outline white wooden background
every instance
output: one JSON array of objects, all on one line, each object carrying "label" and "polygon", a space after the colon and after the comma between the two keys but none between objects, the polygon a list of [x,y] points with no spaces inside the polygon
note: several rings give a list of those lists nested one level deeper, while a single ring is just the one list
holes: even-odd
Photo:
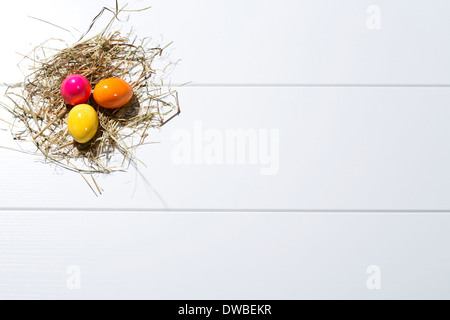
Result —
[{"label": "white wooden background", "polygon": [[[450,41],[449,1],[282,0],[210,1],[205,0],[133,1],[131,8],[153,5],[149,12],[136,14],[123,28],[133,26],[137,34],[168,42],[173,40],[172,58],[181,60],[171,77],[173,85],[192,82],[178,90],[184,113],[152,138],[161,143],[145,147],[138,152],[149,167],[97,179],[106,193],[97,199],[79,176],[38,163],[37,158],[0,149],[0,200],[0,298],[237,298],[448,298],[450,281],[448,246],[450,171]],[[24,52],[50,37],[74,40],[67,32],[28,17],[37,17],[68,28],[85,29],[101,7],[114,1],[15,1],[4,5],[0,26],[4,29],[0,65],[2,83],[21,81],[17,51]],[[192,134],[196,126],[224,133],[229,129],[279,130],[279,170],[275,175],[263,176],[258,165],[176,165],[171,156],[177,144],[173,138],[181,128]],[[382,271],[382,290],[369,291],[366,285],[367,266],[378,265]],[[374,4],[381,9],[381,30],[368,30],[368,8]],[[67,286],[71,266],[81,273],[81,290]],[[7,131],[0,131],[0,143],[5,146],[16,147]]]}]

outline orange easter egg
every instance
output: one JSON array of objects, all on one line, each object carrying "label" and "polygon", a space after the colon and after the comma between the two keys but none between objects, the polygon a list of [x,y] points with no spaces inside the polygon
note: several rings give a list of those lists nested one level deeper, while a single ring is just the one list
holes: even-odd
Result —
[{"label": "orange easter egg", "polygon": [[131,86],[125,81],[121,79],[115,78],[111,78],[103,80],[96,85],[93,95],[96,102],[101,106],[108,109],[114,109],[121,108],[129,102],[133,96],[133,91]]}]

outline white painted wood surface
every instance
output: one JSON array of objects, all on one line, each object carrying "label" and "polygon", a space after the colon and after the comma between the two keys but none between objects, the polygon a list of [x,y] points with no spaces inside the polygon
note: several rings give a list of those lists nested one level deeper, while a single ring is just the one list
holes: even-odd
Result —
[{"label": "white painted wood surface", "polygon": [[[448,270],[450,266],[448,234],[449,217],[430,215],[366,215],[274,214],[166,213],[154,214],[81,212],[77,213],[54,212],[38,212],[32,213],[12,212],[0,214],[0,298],[133,299],[325,299],[448,298]],[[367,267],[377,264],[381,269],[381,291],[367,289]],[[70,266],[77,266],[80,271],[80,290],[71,290],[65,285],[71,276],[66,273]]]},{"label": "white painted wood surface", "polygon": [[[157,41],[168,42],[174,40],[171,55],[174,60],[182,59],[170,78],[174,84],[193,83],[179,90],[184,114],[151,138],[161,143],[141,148],[139,155],[149,167],[97,179],[106,193],[97,199],[79,176],[36,162],[34,157],[0,149],[0,298],[145,298],[202,299],[356,298],[448,298],[448,215],[429,214],[438,210],[450,210],[449,191],[450,45],[448,41],[450,5],[448,1],[283,0],[211,1],[154,0],[132,2],[132,9],[152,5],[151,12],[136,14],[123,30],[132,25],[140,36],[152,36]],[[15,65],[21,58],[15,52],[25,52],[50,37],[76,39],[65,31],[27,17],[38,17],[74,31],[73,27],[83,31],[104,4],[111,5],[112,1],[15,1],[4,4],[0,27],[4,30],[0,64],[0,82],[20,82],[21,76]],[[204,134],[224,138],[229,130],[243,129],[258,133],[258,139],[275,129],[279,137],[279,166],[274,175],[261,175],[264,165],[251,164],[235,165],[205,164],[207,141],[201,153],[191,149],[200,164],[178,164],[173,155],[180,143],[176,138],[191,136],[193,145],[199,141],[194,134],[201,126]],[[371,264],[382,268],[382,291],[368,291],[366,270]],[[381,30],[369,30],[366,25],[371,4],[381,7]],[[81,290],[70,290],[68,267],[80,268]],[[296,211],[332,210],[335,214],[281,213],[277,209]],[[6,131],[0,131],[0,145],[17,147]],[[422,211],[418,214],[393,215],[393,211]],[[362,214],[371,210],[384,210],[384,214]],[[357,210],[352,216],[339,211]]]},{"label": "white painted wood surface", "polygon": [[[406,89],[364,88],[271,88],[184,88],[179,91],[184,108],[184,114],[151,139],[161,143],[143,147],[137,154],[148,166],[109,176],[95,178],[105,191],[103,196],[96,198],[83,179],[77,174],[56,169],[36,161],[37,157],[1,150],[5,165],[0,168],[4,183],[0,187],[1,194],[5,196],[0,206],[4,208],[157,209],[216,209],[221,210],[260,209],[311,210],[325,209],[378,210],[444,210],[450,208],[450,200],[447,195],[450,187],[450,127],[447,122],[450,117],[450,90],[441,88]],[[244,165],[207,164],[207,149],[211,142],[203,141],[213,129],[225,140],[228,129],[265,130],[279,130],[279,149],[270,151],[271,141],[259,136],[261,142],[268,146],[271,164],[251,164],[247,153]],[[192,164],[179,163],[177,150],[188,142],[192,146],[180,155],[191,154]],[[273,166],[273,175],[261,175],[262,170]],[[223,150],[225,162],[227,150],[225,143],[218,149]],[[204,147],[195,147],[198,140]],[[187,135],[179,140],[179,133]],[[194,162],[199,154],[200,163]],[[273,134],[268,131],[268,139]],[[12,142],[11,147],[19,147]],[[203,134],[197,132],[201,127]]]},{"label": "white painted wood surface", "polygon": [[[172,79],[175,83],[191,82],[205,84],[267,83],[272,84],[324,83],[450,83],[450,44],[446,40],[450,26],[450,8],[447,0],[433,0],[432,5],[426,5],[424,1],[380,0],[376,1],[356,0],[335,1],[331,0],[306,1],[281,0],[276,2],[268,0],[226,1],[212,0],[155,0],[151,1],[130,1],[130,8],[141,8],[149,5],[153,7],[150,11],[134,15],[130,23],[124,25],[123,31],[132,26],[142,36],[151,36],[157,40],[174,41],[173,59],[182,59]],[[4,9],[4,17],[0,23],[3,30],[15,30],[3,33],[3,41],[9,44],[2,49],[1,71],[3,81],[13,81],[18,75],[13,62],[19,61],[15,52],[26,52],[26,48],[33,48],[28,44],[42,42],[51,37],[75,40],[67,32],[27,17],[31,16],[46,20],[70,30],[77,35],[72,26],[83,32],[104,4],[110,6],[114,0],[91,1],[85,0],[75,1],[43,0],[38,2],[22,0],[9,2]],[[375,4],[382,9],[381,30],[374,31],[367,29],[368,8]]]}]

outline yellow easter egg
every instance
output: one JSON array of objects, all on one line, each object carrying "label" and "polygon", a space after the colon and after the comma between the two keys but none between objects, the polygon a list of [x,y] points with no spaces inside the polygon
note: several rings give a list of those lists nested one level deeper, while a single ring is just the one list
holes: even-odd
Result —
[{"label": "yellow easter egg", "polygon": [[68,116],[67,123],[68,128],[69,132],[74,139],[76,141],[80,143],[86,143],[90,141],[96,135],[98,128],[99,123],[98,116],[94,108],[89,105],[85,104],[81,104],[72,108]]}]

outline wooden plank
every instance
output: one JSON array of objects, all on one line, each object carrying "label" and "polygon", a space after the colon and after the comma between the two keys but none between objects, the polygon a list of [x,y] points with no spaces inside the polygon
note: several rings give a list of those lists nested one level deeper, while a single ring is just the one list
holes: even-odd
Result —
[{"label": "wooden plank", "polygon": [[[174,41],[172,56],[174,60],[183,59],[171,77],[174,83],[192,82],[207,84],[268,84],[341,83],[450,84],[450,44],[445,40],[450,26],[450,3],[445,0],[434,0],[432,5],[423,0],[403,1],[380,0],[375,2],[380,10],[380,30],[372,30],[374,16],[378,10],[371,1],[349,0],[340,1],[326,0],[315,1],[297,0],[270,1],[266,0],[224,1],[196,0],[192,1],[174,0],[156,0],[147,3],[136,1],[129,2],[132,8],[138,8],[150,3],[153,7],[149,12],[136,14],[123,30],[132,26],[140,36],[152,36],[155,40],[166,42]],[[75,2],[18,0],[5,3],[2,8],[7,14],[0,22],[2,30],[14,30],[3,35],[4,45],[0,54],[1,81],[18,81],[21,77],[15,66],[19,59],[15,52],[24,52],[31,48],[30,43],[39,43],[51,37],[66,39],[73,42],[76,38],[65,31],[32,19],[27,16],[38,17],[76,32],[71,27],[86,31],[92,19],[104,4],[112,5],[113,1],[93,1],[83,0]]]},{"label": "wooden plank", "polygon": [[[409,89],[363,88],[184,88],[179,91],[184,113],[150,139],[161,143],[143,147],[137,154],[149,167],[96,179],[105,192],[102,197],[96,198],[79,175],[63,171],[35,162],[37,158],[4,150],[0,151],[2,159],[0,193],[2,197],[1,207],[5,208],[134,209],[206,209],[227,210],[252,209],[317,210],[321,209],[346,210],[450,210],[450,200],[446,192],[450,187],[450,147],[449,138],[450,97],[448,89],[438,88]],[[1,134],[2,143],[14,145],[6,131]]]},{"label": "wooden plank", "polygon": [[[448,299],[449,273],[450,262],[445,253],[449,252],[449,216],[419,215],[319,215],[315,214],[293,215],[268,214],[166,213],[142,214],[123,212],[45,213],[1,212],[0,217],[0,299],[56,298],[63,299],[317,299]],[[381,290],[369,290],[367,286],[369,266],[379,266]]]}]

